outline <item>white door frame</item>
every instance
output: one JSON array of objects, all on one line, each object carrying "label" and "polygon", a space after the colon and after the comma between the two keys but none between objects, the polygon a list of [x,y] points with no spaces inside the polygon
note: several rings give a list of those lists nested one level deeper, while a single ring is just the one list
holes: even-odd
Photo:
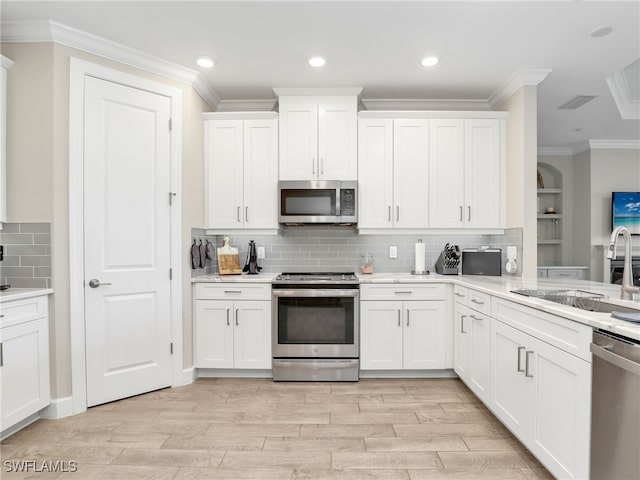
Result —
[{"label": "white door frame", "polygon": [[173,343],[172,386],[181,384],[183,364],[182,307],[182,245],[181,230],[182,220],[181,209],[182,121],[182,91],[176,88],[72,57],[70,61],[69,118],[69,282],[72,392],[72,413],[77,414],[87,410],[86,358],[85,352],[84,251],[84,171],[83,167],[84,143],[84,77],[89,76],[169,97],[171,101],[171,116],[172,120],[170,173],[171,177],[171,192],[175,193],[172,200],[170,232],[171,240],[170,263],[174,276],[171,286],[171,339]]}]

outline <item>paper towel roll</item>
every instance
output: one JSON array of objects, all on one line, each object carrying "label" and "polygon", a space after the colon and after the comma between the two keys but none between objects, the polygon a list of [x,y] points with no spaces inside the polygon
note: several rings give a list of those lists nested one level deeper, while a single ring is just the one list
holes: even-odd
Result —
[{"label": "paper towel roll", "polygon": [[425,244],[421,242],[415,243],[415,262],[414,271],[418,273],[419,272],[423,272],[426,270],[425,251]]}]

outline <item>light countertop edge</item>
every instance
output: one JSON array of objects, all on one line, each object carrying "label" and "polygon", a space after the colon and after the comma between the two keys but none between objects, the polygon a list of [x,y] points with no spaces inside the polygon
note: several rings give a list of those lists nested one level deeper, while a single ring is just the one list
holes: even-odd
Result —
[{"label": "light countertop edge", "polygon": [[243,274],[227,275],[223,275],[221,276],[217,274],[199,276],[191,278],[191,283],[195,284],[200,283],[272,283],[273,279],[279,274],[273,273],[261,273],[254,275]]},{"label": "light countertop edge", "polygon": [[11,301],[31,298],[44,295],[49,295],[54,293],[53,289],[47,288],[11,288],[7,290],[0,291],[0,303]]}]

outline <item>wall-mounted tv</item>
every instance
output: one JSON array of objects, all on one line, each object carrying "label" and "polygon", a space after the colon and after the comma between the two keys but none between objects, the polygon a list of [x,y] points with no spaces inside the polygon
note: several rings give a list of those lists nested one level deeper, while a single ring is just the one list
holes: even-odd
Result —
[{"label": "wall-mounted tv", "polygon": [[612,229],[622,225],[626,226],[633,235],[640,235],[640,192],[612,192]]}]

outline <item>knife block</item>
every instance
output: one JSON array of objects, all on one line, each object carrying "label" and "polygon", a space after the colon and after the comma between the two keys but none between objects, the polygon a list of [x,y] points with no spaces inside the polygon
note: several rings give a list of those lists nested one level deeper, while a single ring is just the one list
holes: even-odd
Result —
[{"label": "knife block", "polygon": [[435,266],[436,271],[438,274],[449,275],[459,275],[459,266],[451,267],[445,267],[445,253],[443,250],[436,261]]}]

